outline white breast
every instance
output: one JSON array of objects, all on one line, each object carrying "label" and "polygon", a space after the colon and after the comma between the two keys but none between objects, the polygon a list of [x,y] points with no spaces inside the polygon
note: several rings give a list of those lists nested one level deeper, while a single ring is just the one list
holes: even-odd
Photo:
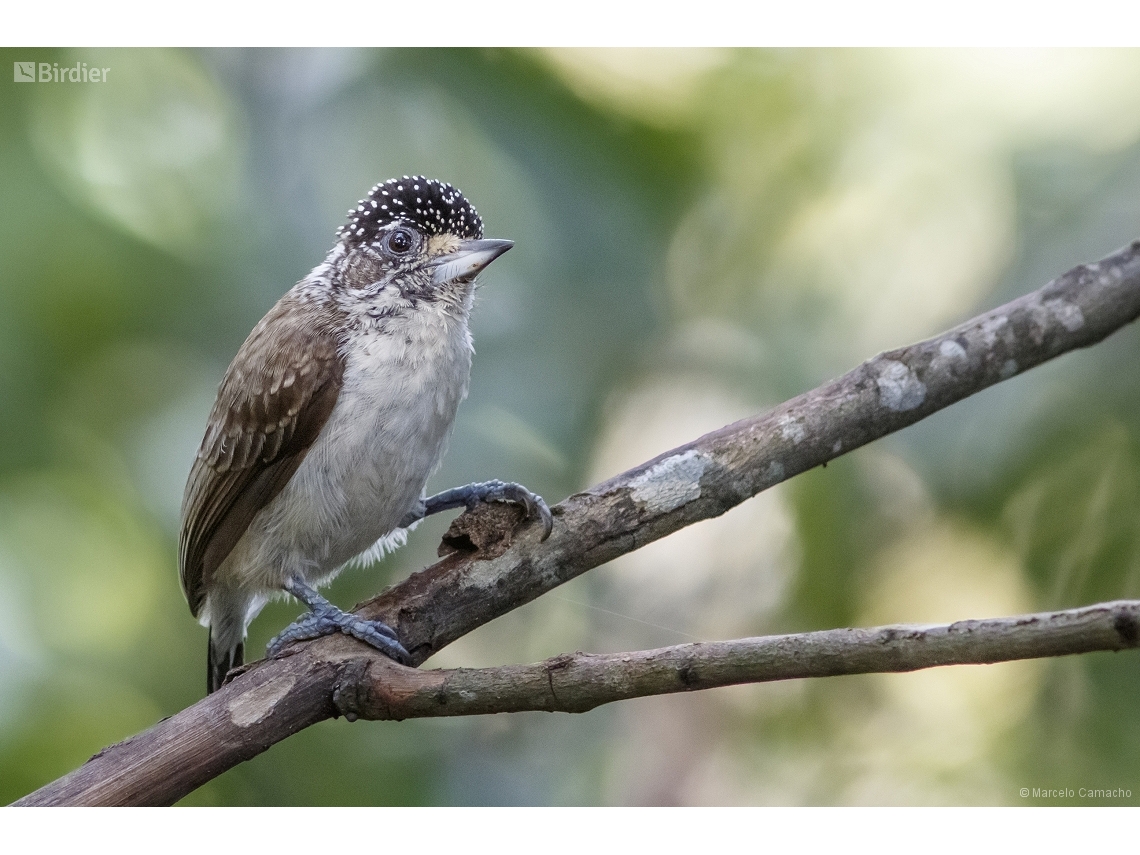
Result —
[{"label": "white breast", "polygon": [[465,319],[421,304],[418,310],[383,332],[374,330],[359,333],[347,346],[344,382],[335,407],[302,464],[284,489],[254,520],[232,557],[243,551],[240,573],[250,587],[278,588],[289,574],[299,573],[312,585],[330,579],[344,564],[390,534],[423,493],[424,486],[443,456],[458,406],[467,393],[473,351]]}]

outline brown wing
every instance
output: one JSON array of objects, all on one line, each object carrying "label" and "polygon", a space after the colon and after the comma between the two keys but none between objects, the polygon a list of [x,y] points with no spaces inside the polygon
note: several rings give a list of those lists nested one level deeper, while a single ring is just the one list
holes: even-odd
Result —
[{"label": "brown wing", "polygon": [[207,430],[190,472],[183,500],[179,555],[181,583],[193,614],[199,615],[212,574],[233,549],[258,511],[280,492],[301,463],[335,405],[343,379],[343,366],[328,317],[314,318],[311,308],[299,319],[293,293],[287,294],[255,327],[226,372],[209,419]]}]

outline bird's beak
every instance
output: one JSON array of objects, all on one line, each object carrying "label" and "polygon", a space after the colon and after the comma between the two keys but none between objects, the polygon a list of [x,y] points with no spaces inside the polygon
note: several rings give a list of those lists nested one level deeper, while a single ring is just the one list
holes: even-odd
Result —
[{"label": "bird's beak", "polygon": [[433,284],[440,285],[457,280],[471,280],[493,261],[512,247],[514,241],[497,239],[485,239],[483,240],[468,240],[461,242],[457,250],[433,260]]}]

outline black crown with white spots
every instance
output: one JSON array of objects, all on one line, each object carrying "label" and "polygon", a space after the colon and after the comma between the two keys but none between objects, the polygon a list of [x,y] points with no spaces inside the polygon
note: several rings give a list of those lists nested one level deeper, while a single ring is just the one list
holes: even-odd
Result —
[{"label": "black crown with white spots", "polygon": [[431,235],[449,233],[465,239],[480,239],[483,234],[483,223],[478,213],[458,189],[447,183],[421,176],[405,176],[388,180],[373,187],[365,199],[361,200],[348,214],[348,222],[337,229],[337,236],[350,245],[367,244],[376,240],[384,227],[399,222],[416,228],[422,233]]}]

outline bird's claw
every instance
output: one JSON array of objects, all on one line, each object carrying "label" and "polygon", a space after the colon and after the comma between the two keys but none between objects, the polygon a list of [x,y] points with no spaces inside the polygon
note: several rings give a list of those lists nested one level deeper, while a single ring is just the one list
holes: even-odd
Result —
[{"label": "bird's claw", "polygon": [[340,632],[355,638],[382,652],[390,658],[405,665],[411,665],[411,657],[400,642],[394,630],[382,621],[365,619],[355,614],[349,613],[329,604],[327,608],[312,611],[301,617],[271,640],[267,648],[267,657],[276,657],[285,647],[294,642],[313,639]]},{"label": "bird's claw", "polygon": [[467,509],[471,510],[480,502],[503,502],[517,504],[525,509],[527,519],[540,519],[543,531],[541,540],[546,540],[552,532],[553,522],[551,511],[542,497],[519,484],[512,482],[490,481],[482,484],[469,485],[474,488],[467,504]]},{"label": "bird's claw", "polygon": [[546,502],[542,497],[519,484],[509,483],[505,486],[508,488],[506,501],[513,502],[524,506],[527,519],[540,519],[542,527],[542,541],[546,540],[552,532],[553,520],[551,512]]},{"label": "bird's claw", "polygon": [[527,519],[540,519],[542,526],[542,540],[546,540],[552,532],[553,522],[551,511],[542,497],[517,483],[494,480],[480,483],[475,483],[445,491],[423,500],[409,513],[401,525],[447,509],[465,507],[469,512],[482,502],[503,502],[517,504],[525,509]]}]

